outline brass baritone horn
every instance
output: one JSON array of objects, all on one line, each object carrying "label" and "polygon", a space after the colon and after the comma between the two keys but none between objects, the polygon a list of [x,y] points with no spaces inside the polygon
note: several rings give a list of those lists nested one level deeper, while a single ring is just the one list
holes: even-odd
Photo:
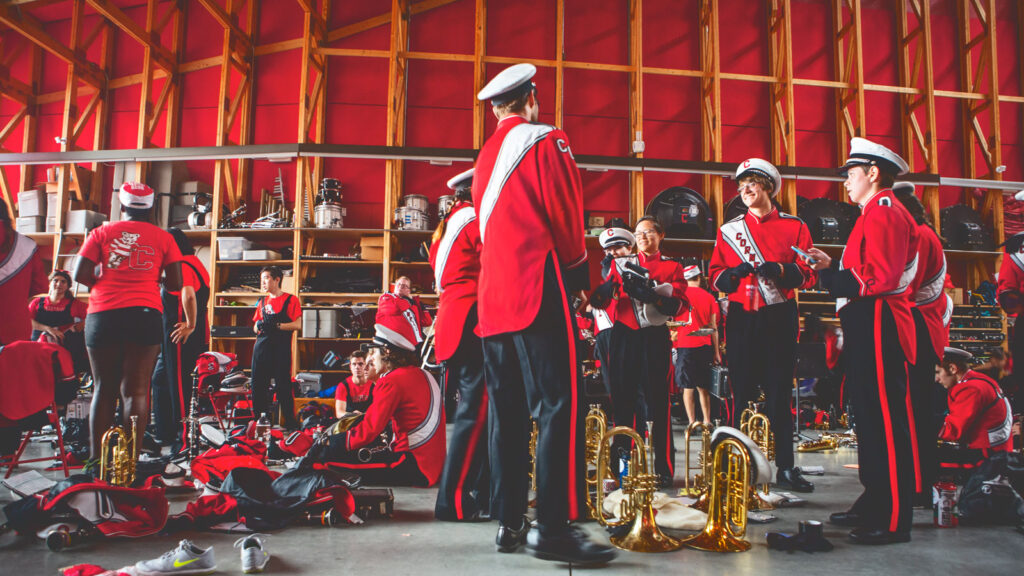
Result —
[{"label": "brass baritone horn", "polygon": [[[710,476],[711,462],[710,444],[711,428],[700,422],[691,422],[686,429],[684,442],[685,450],[685,485],[679,494],[687,496],[696,497],[706,491]],[[700,432],[700,449],[695,458],[691,459],[694,441],[692,437],[695,432]],[[690,464],[695,460],[695,465]]]},{"label": "brass baritone horn", "polygon": [[603,527],[616,527],[631,524],[631,529],[627,534],[610,538],[611,543],[621,549],[637,552],[663,552],[675,550],[681,547],[681,541],[664,534],[656,524],[652,502],[660,481],[659,476],[653,472],[653,461],[648,458],[648,452],[651,448],[650,442],[645,443],[638,433],[629,427],[619,426],[606,431],[601,439],[598,453],[597,470],[607,470],[616,436],[627,436],[633,443],[628,470],[621,480],[622,498],[619,506],[618,521],[606,518],[603,510],[604,492],[599,485],[595,500],[596,519]]},{"label": "brass baritone horn", "polygon": [[739,425],[739,429],[743,432],[746,433],[750,418],[758,412],[754,401],[750,401],[747,408],[744,409],[741,413]]},{"label": "brass baritone horn", "polygon": [[740,441],[730,437],[719,442],[713,453],[713,469],[710,488],[710,501],[706,526],[701,533],[683,540],[683,544],[695,549],[718,552],[742,552],[750,549],[751,543],[745,539],[748,491],[750,482],[750,454]]},{"label": "brass baritone horn", "polygon": [[585,420],[585,451],[586,473],[586,504],[590,518],[597,519],[602,512],[596,507],[597,492],[604,490],[604,480],[615,478],[608,469],[598,469],[598,457],[602,439],[607,429],[607,418],[599,404],[591,404]]},{"label": "brass baritone horn", "polygon": [[137,423],[138,417],[133,415],[129,418],[131,423],[127,434],[122,427],[113,427],[104,433],[101,440],[100,471],[100,479],[105,481],[114,486],[128,487],[134,483],[135,479],[136,464],[138,459]]}]

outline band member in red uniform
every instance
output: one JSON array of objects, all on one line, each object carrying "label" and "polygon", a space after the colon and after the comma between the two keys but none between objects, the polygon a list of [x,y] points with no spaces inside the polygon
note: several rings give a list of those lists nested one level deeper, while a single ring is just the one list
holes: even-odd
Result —
[{"label": "band member in red uniform", "polygon": [[482,344],[477,333],[477,288],[480,269],[479,257],[480,243],[475,210],[471,202],[471,185],[474,172],[472,168],[448,180],[448,187],[454,191],[455,202],[444,221],[435,232],[429,254],[439,296],[438,313],[434,328],[435,355],[446,371],[445,386],[456,386],[459,398],[448,448],[448,453],[435,507],[435,517],[442,520],[457,521],[489,520],[490,498],[490,482],[488,456],[488,402],[484,376]]},{"label": "band member in red uniform", "polygon": [[[1024,298],[1021,293],[1024,289],[1024,233],[1019,233],[1006,240],[1004,247],[1005,253],[1002,260],[998,276],[998,302],[1007,315],[1021,318],[1020,312],[1024,309]],[[1011,377],[1015,388],[1020,388],[1024,383],[1024,324],[1015,324],[1008,344],[1013,366]]]},{"label": "band member in red uniform", "polygon": [[[671,425],[669,390],[673,372],[671,358],[672,345],[666,321],[686,310],[686,283],[679,263],[660,254],[660,244],[665,236],[661,226],[652,216],[638,220],[634,233],[639,251],[636,255],[615,260],[604,283],[595,291],[594,308],[614,307],[615,322],[610,342],[609,383],[615,424],[632,427],[643,435],[647,421],[652,421],[655,429],[647,432],[652,435],[656,471],[663,486],[671,486],[674,470],[674,446]],[[617,447],[624,458],[628,457],[629,443],[624,437]],[[642,279],[638,274],[640,268],[645,269],[648,279]]]},{"label": "band member in red uniform", "polygon": [[[677,388],[682,390],[684,405],[689,422],[696,422],[694,391],[698,391],[703,424],[707,427],[711,425],[710,385],[712,364],[721,364],[721,356],[718,341],[718,324],[717,320],[719,305],[715,297],[701,287],[701,271],[697,265],[684,267],[683,274],[688,284],[686,294],[690,309],[675,319],[686,324],[675,329],[676,336],[673,340],[673,357],[675,369],[675,380]],[[710,335],[696,336],[694,332],[709,329],[714,330]]]},{"label": "band member in red uniform", "polygon": [[124,409],[123,424],[127,430],[131,423],[130,417],[136,416],[140,443],[150,417],[150,384],[162,337],[162,302],[160,296],[160,276],[164,274],[163,286],[172,291],[181,287],[181,254],[170,233],[149,223],[155,195],[150,186],[127,181],[118,192],[124,220],[104,224],[89,234],[79,254],[74,274],[75,281],[91,288],[85,331],[85,339],[95,384],[90,414],[90,444],[92,459],[100,458],[100,439],[113,423],[117,395],[120,394]]},{"label": "band member in red uniform", "polygon": [[941,452],[942,468],[976,469],[994,454],[1012,452],[1011,430],[1013,417],[1009,402],[996,382],[990,378],[967,368],[972,356],[966,351],[946,347],[941,363],[936,367],[935,381],[948,391],[949,412],[938,434],[939,439],[961,444],[961,449]]},{"label": "band member in red uniform", "polygon": [[382,294],[378,301],[377,317],[383,317],[397,315],[401,315],[414,325],[416,332],[416,346],[422,345],[424,338],[423,330],[432,323],[432,319],[418,296],[411,296],[411,280],[406,276],[401,276],[394,281],[393,292]]},{"label": "band member in red uniform", "polygon": [[260,272],[261,290],[268,294],[258,300],[253,318],[256,341],[254,345],[252,363],[252,382],[253,416],[258,417],[265,412],[275,423],[277,419],[270,415],[272,396],[270,383],[272,378],[279,406],[287,430],[297,428],[294,410],[294,391],[292,385],[292,333],[301,329],[301,309],[298,298],[282,291],[283,272],[277,266],[266,266]]},{"label": "band member in red uniform", "polygon": [[44,269],[42,258],[34,241],[14,230],[6,201],[0,204],[0,301],[7,303],[4,314],[0,316],[0,344],[7,344],[15,341],[31,339],[32,326],[29,311],[24,304],[31,296],[47,292],[47,273]]},{"label": "band member in red uniform", "polygon": [[70,292],[71,278],[69,271],[57,270],[49,275],[50,282],[48,294],[31,301],[29,307],[33,331],[30,339],[54,342],[66,348],[71,355],[76,373],[89,371],[83,332],[88,304],[75,298]]},{"label": "band member in red uniform", "polygon": [[[611,377],[609,370],[611,337],[614,320],[615,306],[608,306],[602,309],[593,306],[592,301],[587,310],[593,315],[595,335],[594,355],[599,365],[606,388],[610,387]],[[623,228],[611,227],[601,232],[599,236],[599,243],[605,254],[601,264],[601,278],[607,278],[610,272],[612,264],[615,258],[625,257],[630,255],[635,244],[635,238],[632,232]]]},{"label": "band member in red uniform", "polygon": [[349,412],[366,412],[372,402],[373,381],[368,377],[366,367],[366,353],[361,350],[355,350],[349,357],[349,368],[351,375],[337,386],[335,391],[336,409],[336,417],[340,418]]},{"label": "band member in red uniform", "polygon": [[[327,462],[331,467],[351,471],[361,476],[364,485],[408,485],[422,487],[434,486],[440,476],[445,456],[445,421],[440,387],[431,374],[420,368],[413,329],[403,316],[378,316],[373,343],[362,345],[368,350],[367,367],[369,377],[374,380],[373,400],[361,421],[345,432],[328,436],[323,443],[315,445],[309,452],[310,462]],[[380,444],[381,435],[391,422],[396,438],[408,439],[399,446],[394,443],[389,447]]]},{"label": "band member in red uniform", "polygon": [[924,207],[914,192],[914,185],[909,182],[896,182],[893,186],[893,194],[909,212],[916,224],[919,237],[917,274],[913,284],[913,313],[916,338],[916,363],[909,368],[909,388],[912,410],[910,414],[913,419],[914,445],[918,467],[915,479],[915,503],[930,507],[932,500],[931,489],[938,471],[935,437],[937,432],[934,401],[936,394],[935,369],[948,343],[949,327],[953,309],[952,300],[943,290],[946,276],[946,261],[940,240]]},{"label": "band member in red uniform", "polygon": [[853,407],[858,441],[859,475],[864,491],[849,511],[830,515],[833,524],[857,526],[850,534],[856,543],[885,544],[909,541],[915,483],[914,460],[910,428],[907,362],[916,362],[916,341],[911,299],[918,258],[918,233],[915,221],[889,190],[896,176],[908,172],[907,163],[891,150],[862,138],[852,138],[849,159],[841,169],[850,200],[861,206],[862,213],[856,222],[840,260],[836,262],[819,249],[808,250],[824,286],[835,297],[844,336],[845,391]]},{"label": "band member in red uniform", "polygon": [[812,492],[815,486],[805,479],[794,465],[792,412],[791,405],[796,359],[799,322],[794,289],[813,287],[817,280],[816,273],[797,257],[793,247],[806,251],[813,246],[809,231],[802,220],[778,210],[771,200],[781,189],[782,178],[775,166],[760,158],[751,158],[740,164],[735,174],[741,199],[748,209],[745,214],[726,223],[719,230],[709,269],[709,277],[716,289],[728,294],[728,312],[726,316],[726,354],[734,396],[733,425],[738,427],[742,410],[758,398],[758,384],[766,397],[765,413],[771,424],[774,437],[777,472],[776,483],[779,487],[800,492]]},{"label": "band member in red uniform", "polygon": [[[482,245],[478,300],[478,315],[485,356],[485,375],[491,416],[492,515],[500,522],[496,543],[499,551],[513,552],[528,539],[528,547],[537,558],[576,563],[606,562],[616,555],[613,549],[590,542],[583,530],[567,524],[585,509],[585,478],[581,372],[576,353],[576,330],[568,290],[587,288],[586,248],[584,243],[581,181],[566,134],[557,128],[537,122],[539,115],[533,64],[517,64],[502,71],[476,95],[481,100],[490,100],[498,122],[496,132],[486,141],[477,159],[472,189]],[[527,463],[530,414],[538,420],[540,432],[537,445],[537,528],[527,535]]]}]

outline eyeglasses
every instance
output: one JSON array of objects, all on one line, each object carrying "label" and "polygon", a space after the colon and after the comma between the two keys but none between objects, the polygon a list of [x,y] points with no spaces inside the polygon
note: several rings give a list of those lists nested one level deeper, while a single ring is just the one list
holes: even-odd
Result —
[{"label": "eyeglasses", "polygon": [[658,234],[655,229],[648,229],[646,230],[639,230],[635,231],[634,236],[643,236],[645,237],[650,236],[657,236]]}]

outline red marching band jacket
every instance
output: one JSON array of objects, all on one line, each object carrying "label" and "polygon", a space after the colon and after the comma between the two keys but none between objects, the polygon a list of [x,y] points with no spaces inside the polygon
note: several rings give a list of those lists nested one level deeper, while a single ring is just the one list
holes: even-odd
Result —
[{"label": "red marching band jacket", "polygon": [[623,289],[621,274],[624,261],[632,261],[649,271],[651,279],[659,283],[672,285],[671,297],[681,300],[679,308],[671,317],[677,315],[688,309],[689,305],[686,297],[687,283],[683,275],[683,269],[680,263],[664,256],[659,252],[647,257],[643,252],[630,256],[616,259],[609,271],[608,278],[614,278],[618,287],[615,297],[607,308],[607,312],[612,322],[617,322],[635,330],[643,326],[640,317],[640,308],[645,305],[630,298]]},{"label": "red marching band jacket", "polygon": [[988,377],[972,370],[968,370],[962,380],[949,389],[948,395],[949,411],[939,435],[940,439],[966,444],[968,448],[995,451],[1012,451],[1011,433],[1012,421],[1012,413],[1010,405],[995,381]]},{"label": "red marching band jacket", "polygon": [[477,301],[478,282],[480,271],[480,236],[473,204],[458,201],[447,216],[444,234],[438,242],[433,243],[430,249],[429,260],[434,272],[435,283],[439,296],[437,316],[434,326],[434,337],[435,355],[438,361],[445,361],[452,357],[458,348],[470,310]]},{"label": "red marching band jacket", "polygon": [[560,276],[586,274],[587,251],[584,242],[581,180],[565,133],[553,126],[528,122],[525,118],[515,115],[502,119],[481,150],[476,163],[472,189],[482,245],[478,297],[480,334],[485,337],[522,330],[534,321],[541,305],[545,264],[549,254],[553,254]]},{"label": "red marching band jacket", "polygon": [[[761,219],[749,211],[745,215],[726,222],[718,231],[715,247],[709,266],[709,276],[712,286],[716,285],[722,273],[747,261],[756,267],[765,262],[776,262],[781,264],[796,263],[804,279],[799,288],[806,289],[813,287],[817,281],[817,273],[804,263],[790,247],[794,246],[806,252],[812,245],[812,240],[806,224],[798,218],[775,209]],[[793,298],[796,290],[777,287],[772,281],[750,274],[742,279],[736,291],[728,295],[728,300],[748,306],[747,286],[755,285],[758,307],[780,303]]]},{"label": "red marching band jacket", "polygon": [[424,308],[418,296],[412,296],[410,300],[389,292],[381,295],[378,301],[377,317],[388,316],[400,316],[404,318],[411,324],[416,335],[416,345],[424,341],[423,329],[431,324],[432,320],[430,315]]},{"label": "red marching band jacket", "polygon": [[922,224],[917,227],[919,240],[918,249],[918,269],[913,285],[913,303],[922,314],[929,333],[931,344],[935,349],[936,357],[941,359],[945,348],[948,344],[949,334],[948,328],[953,310],[952,299],[944,292],[944,288],[947,266],[941,243],[936,233],[926,225]]},{"label": "red marching band jacket", "polygon": [[[911,300],[913,284],[918,265],[918,236],[917,225],[902,204],[894,198],[891,190],[886,189],[879,192],[866,203],[852,230],[841,258],[840,270],[850,271],[858,286],[858,294],[855,298],[880,298],[889,304],[899,333],[898,337],[908,362],[916,363],[916,341],[915,328],[911,312]],[[848,302],[849,298],[837,298],[837,311],[842,309]]]},{"label": "red marching band jacket", "polygon": [[1001,297],[1004,293],[1011,291],[1020,292],[1024,289],[1024,245],[1017,251],[1012,253],[1008,252],[1003,257],[998,276],[998,293]]},{"label": "red marching band jacket", "polygon": [[444,463],[446,451],[445,420],[440,388],[433,376],[418,367],[407,366],[392,370],[379,377],[374,386],[373,395],[374,399],[362,420],[346,434],[346,448],[352,452],[366,446],[378,438],[389,422],[394,421],[395,437],[406,436],[409,450],[416,458],[417,466],[432,486],[439,480]]}]

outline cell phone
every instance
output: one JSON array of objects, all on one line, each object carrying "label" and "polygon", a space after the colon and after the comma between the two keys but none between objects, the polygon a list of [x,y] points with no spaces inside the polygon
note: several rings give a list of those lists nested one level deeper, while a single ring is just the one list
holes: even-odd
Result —
[{"label": "cell phone", "polygon": [[795,252],[800,256],[807,259],[809,265],[814,266],[817,262],[817,260],[811,256],[811,255],[795,246],[791,246],[791,249]]}]

